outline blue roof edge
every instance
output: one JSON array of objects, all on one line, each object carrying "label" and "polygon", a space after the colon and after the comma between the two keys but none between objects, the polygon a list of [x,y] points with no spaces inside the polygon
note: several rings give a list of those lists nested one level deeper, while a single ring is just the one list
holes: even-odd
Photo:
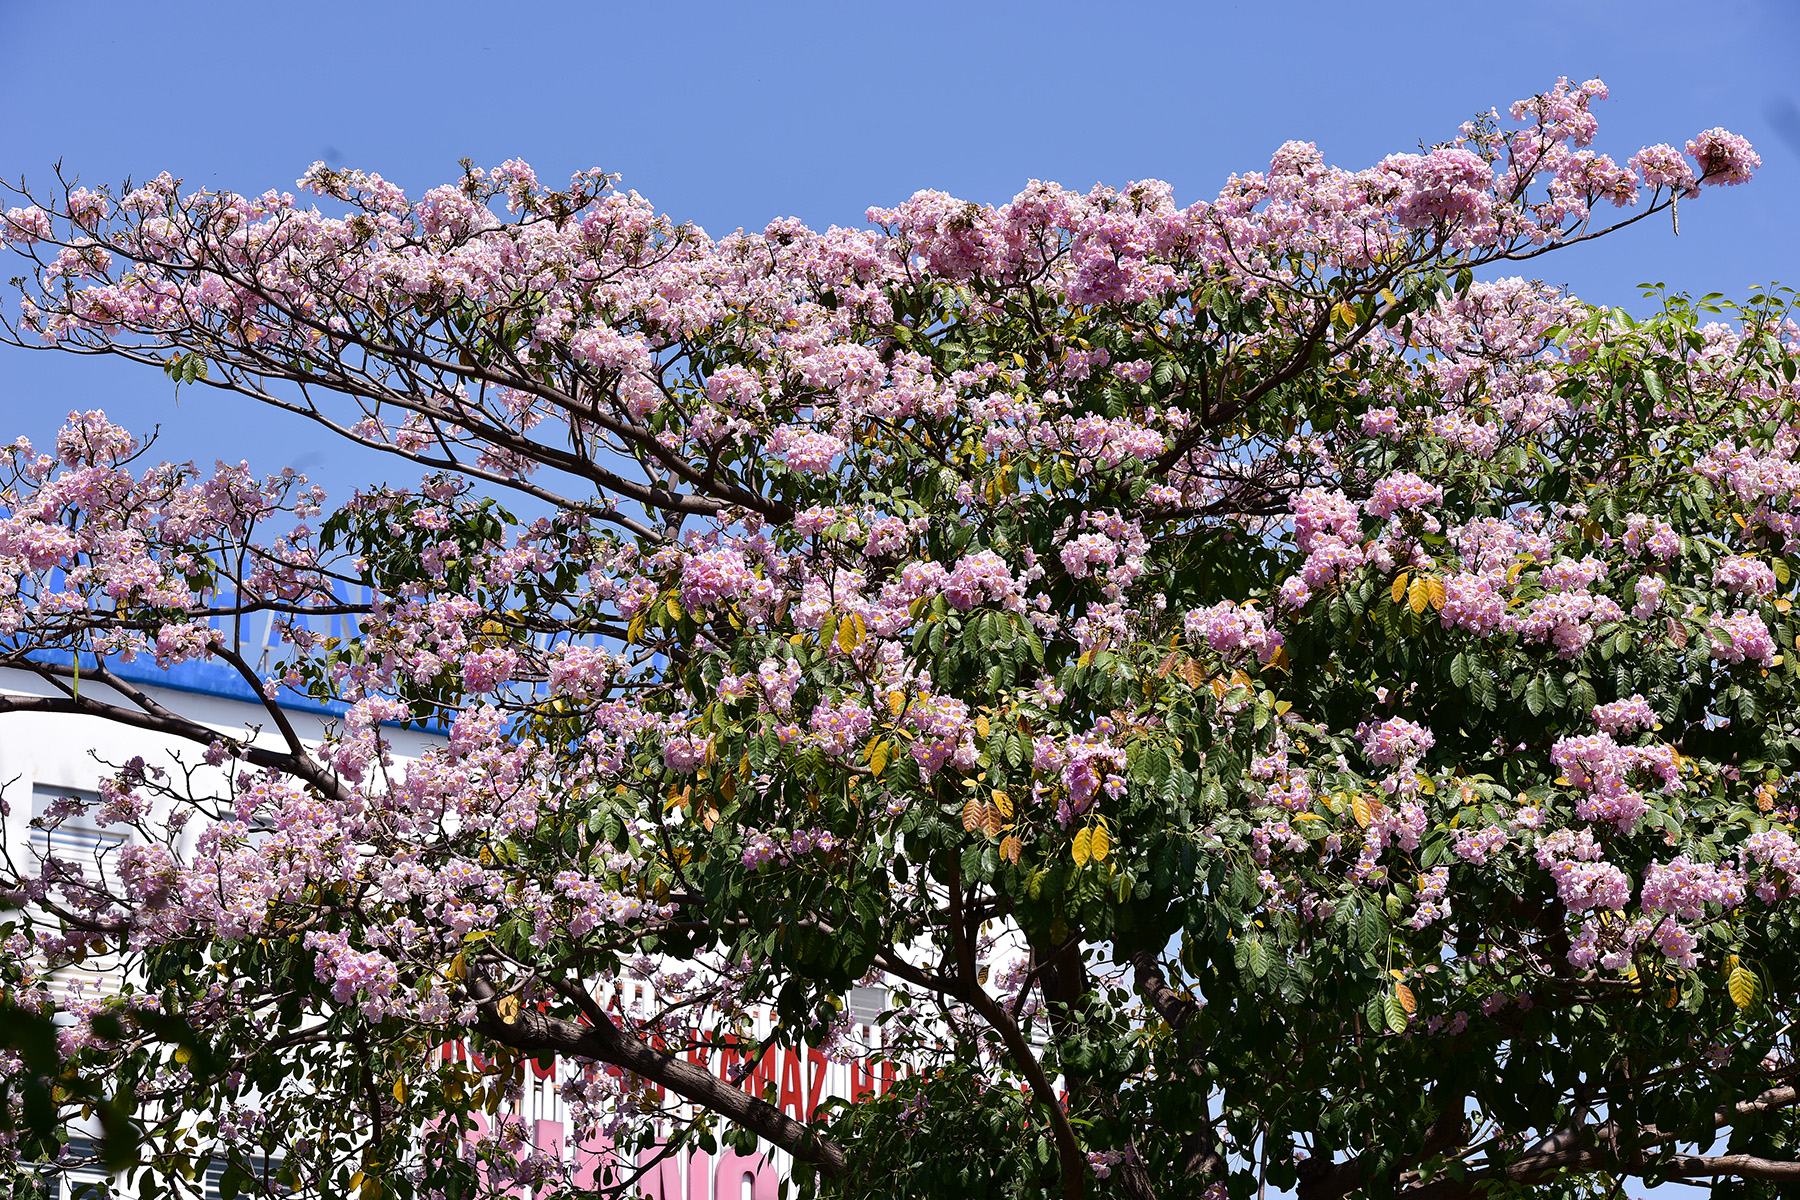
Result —
[{"label": "blue roof edge", "polygon": [[[130,662],[111,657],[106,664],[108,671],[129,682],[264,706],[268,702],[257,689],[251,687],[236,670],[224,663],[212,661],[187,661],[165,668],[139,660]],[[285,710],[317,716],[341,717],[348,712],[350,706],[340,701],[322,702],[295,694],[284,687],[275,700],[276,705]],[[62,665],[68,665],[75,656],[65,651],[38,650],[26,653],[29,660]]]}]

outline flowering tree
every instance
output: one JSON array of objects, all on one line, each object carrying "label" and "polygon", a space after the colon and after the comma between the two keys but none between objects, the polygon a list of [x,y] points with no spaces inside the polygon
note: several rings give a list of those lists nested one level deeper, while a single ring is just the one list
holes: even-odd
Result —
[{"label": "flowering tree", "polygon": [[[273,408],[427,471],[417,487],[368,489],[331,508],[298,477],[160,463],[97,412],[72,416],[51,454],[13,443],[0,530],[2,663],[41,677],[48,695],[0,698],[0,711],[91,713],[194,743],[193,756],[121,765],[96,815],[132,831],[110,886],[57,861],[7,879],[26,923],[7,945],[6,988],[46,1007],[45,962],[121,954],[137,971],[121,999],[67,1006],[66,1070],[118,1078],[161,1172],[260,1143],[309,1191],[460,1195],[509,1171],[542,1190],[570,1186],[549,1158],[502,1147],[483,1175],[451,1149],[530,1055],[595,1065],[567,1089],[583,1138],[698,1145],[761,1139],[794,1155],[801,1187],[846,1195],[1352,1196],[1448,1197],[1521,1188],[1598,1194],[1631,1179],[1703,1178],[1759,1195],[1800,1181],[1793,1120],[1796,945],[1794,546],[1800,531],[1799,333],[1777,293],[1733,307],[1676,297],[1643,322],[1514,277],[1475,282],[1475,268],[1529,258],[1671,210],[1706,185],[1743,183],[1760,160],[1723,129],[1616,160],[1589,149],[1602,85],[1562,83],[1430,150],[1343,172],[1299,142],[1187,209],[1156,181],[1078,194],[1038,182],[998,209],[923,191],[858,231],[783,222],[714,240],[591,172],[554,191],[515,161],[410,199],[381,177],[315,166],[300,182],[329,212],[284,194],[183,193],[168,176],[114,193],[67,185],[6,212],[3,235],[28,263],[16,340],[123,357]],[[891,987],[887,1045],[914,1068],[887,1094],[803,1120],[694,1059],[688,1013],[775,1006],[782,1037],[845,1052],[843,995],[861,980]],[[260,736],[224,737],[114,673],[132,655],[223,661],[271,698]],[[278,613],[292,655],[264,680],[230,633],[237,617]],[[324,745],[307,745],[275,700],[287,689],[350,706]],[[655,975],[661,1011],[609,1012],[594,988],[623,969]],[[441,728],[442,747],[397,764],[389,723]],[[131,1019],[182,1016],[207,1033],[206,1057]],[[493,1066],[485,1076],[430,1050],[471,1035]],[[323,639],[306,617],[354,615],[359,638]]]}]

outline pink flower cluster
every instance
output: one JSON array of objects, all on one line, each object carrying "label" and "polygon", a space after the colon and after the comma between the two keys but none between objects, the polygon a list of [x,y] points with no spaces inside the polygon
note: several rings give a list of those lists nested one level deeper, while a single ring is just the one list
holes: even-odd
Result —
[{"label": "pink flower cluster", "polygon": [[1650,729],[1658,723],[1658,717],[1641,694],[1629,698],[1598,705],[1593,709],[1592,716],[1595,722],[1603,732],[1616,737],[1626,735],[1641,729]]},{"label": "pink flower cluster", "polygon": [[1375,764],[1407,769],[1435,745],[1435,738],[1430,730],[1404,718],[1394,717],[1372,726],[1364,726],[1359,732],[1365,755]]},{"label": "pink flower cluster", "polygon": [[1721,560],[1715,567],[1713,577],[1715,584],[1726,591],[1740,597],[1750,595],[1767,598],[1774,595],[1777,585],[1777,578],[1771,567],[1761,559],[1742,555],[1732,555]]},{"label": "pink flower cluster", "polygon": [[1090,807],[1095,796],[1103,787],[1112,795],[1121,794],[1126,782],[1119,773],[1126,767],[1126,755],[1111,739],[1113,728],[1110,720],[1102,719],[1090,733],[1063,739],[1040,735],[1034,742],[1033,766],[1036,770],[1057,774],[1068,793],[1058,808],[1058,821],[1066,827],[1072,818]]},{"label": "pink flower cluster", "polygon": [[1667,864],[1653,863],[1647,868],[1640,893],[1640,903],[1646,913],[1667,913],[1686,922],[1696,922],[1704,919],[1707,904],[1730,910],[1742,904],[1745,898],[1745,880],[1743,874],[1727,864],[1694,862],[1685,853]]},{"label": "pink flower cluster", "polygon": [[698,553],[684,559],[681,570],[681,598],[683,605],[692,611],[701,612],[743,595],[758,582],[740,551],[734,548],[724,548]]},{"label": "pink flower cluster", "polygon": [[1765,668],[1771,666],[1776,655],[1776,648],[1772,637],[1761,617],[1740,609],[1731,616],[1715,618],[1708,629],[1713,659],[1736,664],[1752,660]]},{"label": "pink flower cluster", "polygon": [[1635,555],[1646,551],[1663,562],[1671,561],[1680,551],[1680,541],[1673,528],[1667,521],[1653,520],[1640,512],[1628,515],[1623,542],[1628,552]]},{"label": "pink flower cluster", "polygon": [[826,752],[835,757],[848,757],[859,747],[872,726],[872,715],[869,709],[853,700],[823,703],[814,709],[809,722],[810,727]]},{"label": "pink flower cluster", "polygon": [[1443,499],[1443,489],[1410,472],[1399,472],[1383,478],[1377,482],[1363,508],[1371,516],[1384,519],[1401,512],[1415,511],[1441,504]]},{"label": "pink flower cluster", "polygon": [[1686,143],[1687,153],[1694,158],[1700,169],[1700,182],[1704,184],[1735,185],[1748,182],[1755,170],[1761,168],[1762,160],[1746,139],[1716,126]]},{"label": "pink flower cluster", "polygon": [[663,745],[662,758],[667,768],[677,774],[691,774],[705,763],[712,748],[712,737],[696,737],[684,734],[677,734],[668,737]]},{"label": "pink flower cluster", "polygon": [[1282,633],[1266,628],[1262,615],[1255,609],[1229,601],[1222,601],[1210,607],[1191,611],[1183,619],[1184,630],[1189,638],[1204,638],[1214,651],[1227,661],[1253,654],[1260,663],[1268,663],[1283,643]]},{"label": "pink flower cluster", "polygon": [[741,856],[741,863],[754,871],[773,862],[780,866],[789,866],[803,856],[814,853],[828,854],[842,845],[840,841],[832,832],[814,827],[795,831],[790,837],[783,839],[759,831],[747,831],[746,844]]},{"label": "pink flower cluster", "polygon": [[1462,627],[1484,637],[1512,628],[1506,597],[1501,594],[1500,585],[1490,576],[1464,572],[1445,579],[1445,603],[1440,613],[1440,622],[1445,627]]},{"label": "pink flower cluster", "polygon": [[1584,592],[1558,592],[1533,600],[1524,616],[1516,619],[1516,628],[1521,635],[1532,641],[1552,641],[1561,657],[1573,658],[1587,648],[1595,633],[1594,624],[1621,620],[1625,614],[1609,596],[1591,596]]},{"label": "pink flower cluster", "polygon": [[[1551,746],[1551,760],[1571,785],[1583,794],[1577,803],[1577,815],[1584,820],[1610,820],[1622,833],[1632,833],[1648,808],[1645,798],[1629,784],[1634,772],[1644,771],[1668,792],[1680,786],[1678,761],[1668,746],[1620,746],[1609,733],[1564,737]],[[1643,722],[1643,715],[1632,702],[1619,702],[1606,717],[1622,730]]]},{"label": "pink flower cluster", "polygon": [[826,433],[808,430],[781,429],[769,441],[770,452],[780,455],[790,469],[804,474],[823,475],[830,473],[837,459],[848,448],[843,440]]},{"label": "pink flower cluster", "polygon": [[1020,607],[1019,586],[1005,560],[991,550],[984,550],[963,556],[942,583],[942,592],[948,602],[959,611],[969,611],[984,602],[993,602],[1015,611]]}]

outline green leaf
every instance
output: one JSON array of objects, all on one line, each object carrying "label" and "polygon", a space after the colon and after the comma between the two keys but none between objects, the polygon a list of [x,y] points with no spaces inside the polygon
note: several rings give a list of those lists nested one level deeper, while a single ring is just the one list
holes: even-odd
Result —
[{"label": "green leaf", "polygon": [[1459,651],[1452,659],[1450,665],[1450,677],[1457,688],[1466,688],[1470,678],[1468,664],[1464,654]]},{"label": "green leaf", "polygon": [[1252,936],[1247,941],[1246,958],[1251,971],[1259,979],[1267,976],[1269,963],[1266,947],[1260,937]]},{"label": "green leaf", "polygon": [[1524,698],[1527,708],[1533,717],[1541,715],[1546,706],[1546,698],[1543,677],[1537,676],[1531,679],[1525,690]]},{"label": "green leaf", "polygon": [[1403,1033],[1407,1026],[1407,1015],[1401,1001],[1391,990],[1382,997],[1382,1005],[1387,1027],[1394,1033]]},{"label": "green leaf", "polygon": [[1372,897],[1364,906],[1358,924],[1358,941],[1363,953],[1371,955],[1386,946],[1388,930],[1387,918],[1381,901]]}]

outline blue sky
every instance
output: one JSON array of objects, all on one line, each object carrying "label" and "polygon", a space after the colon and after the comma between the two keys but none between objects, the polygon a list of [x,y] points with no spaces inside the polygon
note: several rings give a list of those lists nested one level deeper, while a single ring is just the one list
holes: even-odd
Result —
[{"label": "blue sky", "polygon": [[[1639,281],[1736,295],[1771,278],[1800,283],[1800,242],[1794,234],[1800,166],[1800,4],[1744,1],[1587,0],[1580,4],[1271,0],[1260,3],[718,3],[356,4],[0,3],[0,175],[44,181],[57,160],[92,183],[171,170],[193,184],[247,191],[287,187],[315,159],[381,172],[414,192],[454,177],[463,155],[485,164],[523,156],[548,180],[594,165],[617,173],[663,208],[716,234],[791,214],[816,225],[862,223],[864,210],[929,186],[977,200],[1002,202],[1033,176],[1076,186],[1163,177],[1183,202],[1212,196],[1229,172],[1259,168],[1285,139],[1316,140],[1329,160],[1353,168],[1449,135],[1470,114],[1540,90],[1561,74],[1609,82],[1599,147],[1619,155],[1719,124],[1750,137],[1766,159],[1760,179],[1684,207],[1679,239],[1659,217],[1615,238],[1530,263],[1533,273],[1601,303],[1636,303]],[[334,490],[404,472],[343,453],[306,429],[189,387],[178,400],[162,376],[122,364],[0,349],[0,435],[46,435],[69,408],[101,406],[136,429],[162,423],[167,457],[248,459],[259,469],[299,464]]]}]

